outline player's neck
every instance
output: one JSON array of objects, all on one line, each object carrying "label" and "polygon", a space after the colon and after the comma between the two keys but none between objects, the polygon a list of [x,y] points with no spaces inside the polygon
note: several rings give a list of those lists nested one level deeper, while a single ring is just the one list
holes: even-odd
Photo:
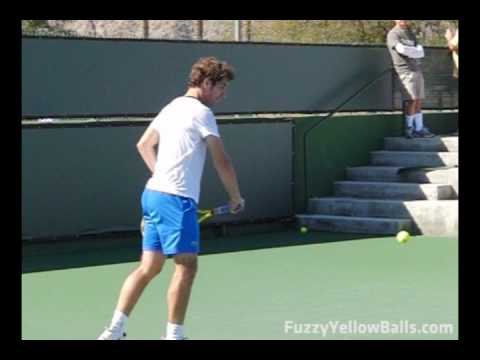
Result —
[{"label": "player's neck", "polygon": [[202,92],[200,88],[189,88],[185,94],[184,96],[188,97],[192,97],[197,99],[201,102],[204,103],[204,101],[202,99]]}]

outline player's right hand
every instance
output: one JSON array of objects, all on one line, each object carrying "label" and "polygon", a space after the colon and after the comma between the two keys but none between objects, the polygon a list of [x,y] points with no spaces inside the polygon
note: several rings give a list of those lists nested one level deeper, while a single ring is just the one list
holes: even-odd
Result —
[{"label": "player's right hand", "polygon": [[229,203],[230,207],[230,211],[232,214],[236,214],[244,210],[245,206],[245,201],[244,199],[240,197],[241,198],[229,200],[231,201]]}]

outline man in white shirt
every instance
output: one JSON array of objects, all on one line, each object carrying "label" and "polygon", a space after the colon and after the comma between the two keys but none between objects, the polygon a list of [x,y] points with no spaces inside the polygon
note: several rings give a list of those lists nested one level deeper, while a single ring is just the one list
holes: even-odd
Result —
[{"label": "man in white shirt", "polygon": [[167,294],[168,312],[168,319],[165,340],[181,340],[186,338],[183,325],[193,283],[197,270],[197,255],[199,251],[199,226],[197,220],[197,208],[200,192],[200,186],[207,148],[210,153],[216,170],[230,198],[229,204],[231,212],[235,214],[243,210],[245,203],[240,192],[234,167],[224,148],[213,113],[209,107],[220,101],[226,94],[228,83],[234,79],[234,70],[229,64],[211,57],[199,59],[192,67],[186,94],[175,99],[162,109],[143,134],[137,145],[138,150],[152,174],[146,185],[142,198],[143,219],[144,223],[143,250],[140,266],[130,274],[124,282],[110,326],[99,336],[98,340],[121,340],[125,338],[126,321],[147,284],[160,272],[167,257],[172,256],[175,263],[175,271]]},{"label": "man in white shirt", "polygon": [[395,70],[399,78],[404,101],[406,102],[406,124],[405,135],[407,138],[420,137],[431,137],[435,136],[423,125],[423,115],[421,109],[421,103],[425,96],[424,83],[424,79],[421,66],[421,60],[424,56],[424,51],[422,46],[418,44],[415,34],[411,30],[407,20],[395,20],[395,26],[389,32],[387,36],[387,46],[390,53]]}]

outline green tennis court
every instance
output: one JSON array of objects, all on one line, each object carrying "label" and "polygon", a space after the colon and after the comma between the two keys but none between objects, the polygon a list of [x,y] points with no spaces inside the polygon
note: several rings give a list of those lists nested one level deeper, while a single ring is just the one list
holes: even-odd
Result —
[{"label": "green tennis court", "polygon": [[[458,339],[458,238],[417,236],[405,245],[398,244],[394,237],[369,237],[360,235],[313,232],[303,235],[291,230],[267,234],[219,237],[204,241],[199,270],[187,315],[186,328],[189,339],[434,339]],[[138,239],[133,237],[124,239],[62,243],[24,245],[22,285],[22,339],[95,339],[111,317],[120,286],[127,275],[137,264],[139,253]],[[169,260],[163,271],[148,287],[134,310],[127,329],[129,340],[143,339],[154,340],[163,335],[166,322],[165,294],[174,265]],[[368,325],[383,326],[382,330],[366,330]],[[450,324],[443,331],[440,324]],[[411,326],[416,326],[417,333],[412,333]]]}]

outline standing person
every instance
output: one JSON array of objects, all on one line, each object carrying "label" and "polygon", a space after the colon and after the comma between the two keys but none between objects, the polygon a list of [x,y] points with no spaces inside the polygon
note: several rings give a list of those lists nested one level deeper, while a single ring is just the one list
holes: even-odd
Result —
[{"label": "standing person", "polygon": [[452,56],[454,64],[453,76],[458,79],[459,69],[459,61],[458,48],[459,50],[458,33],[459,35],[458,29],[454,30],[450,28],[448,28],[445,33],[445,37],[447,41],[447,45],[451,52],[452,52]]},{"label": "standing person", "polygon": [[389,32],[387,36],[387,46],[390,53],[395,70],[399,78],[402,88],[403,99],[406,104],[406,109],[405,113],[406,117],[406,124],[405,135],[407,138],[420,137],[435,137],[423,124],[423,116],[421,108],[422,102],[425,96],[424,83],[424,79],[420,59],[424,57],[424,51],[422,46],[418,43],[415,35],[410,28],[407,20],[395,20],[395,25]]},{"label": "standing person", "polygon": [[226,94],[229,81],[234,80],[234,71],[231,66],[212,57],[199,59],[192,67],[186,94],[171,101],[155,118],[148,127],[137,144],[137,149],[152,174],[147,183],[141,199],[144,220],[143,251],[140,266],[128,276],[121,289],[117,304],[111,323],[97,340],[121,340],[125,338],[126,322],[145,287],[161,271],[167,256],[172,256],[175,264],[175,270],[167,293],[168,319],[165,340],[185,340],[184,321],[193,283],[197,270],[197,255],[199,251],[199,228],[196,211],[200,193],[200,186],[207,148],[212,158],[214,166],[230,198],[230,211],[235,214],[243,210],[244,202],[240,192],[234,167],[224,148],[217,126],[215,117],[209,107],[220,101]]}]

